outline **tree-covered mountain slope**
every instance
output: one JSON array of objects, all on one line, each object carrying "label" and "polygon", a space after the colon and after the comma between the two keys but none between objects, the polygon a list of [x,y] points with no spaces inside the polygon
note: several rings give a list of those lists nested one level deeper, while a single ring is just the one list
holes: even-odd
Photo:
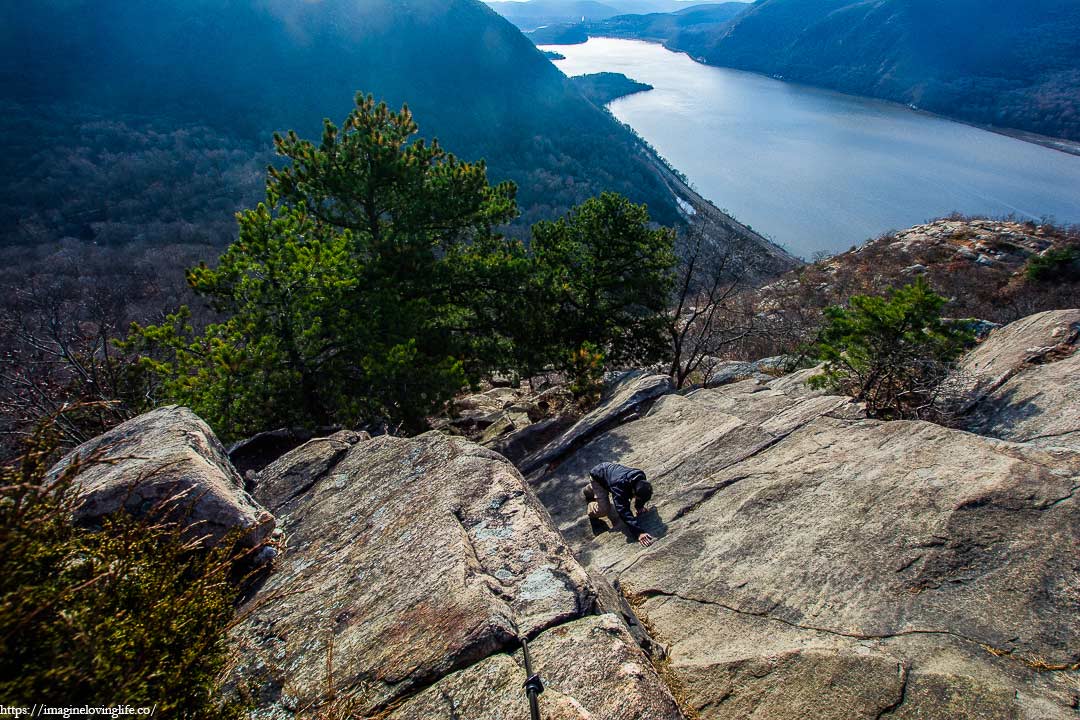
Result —
[{"label": "tree-covered mountain slope", "polygon": [[[317,135],[323,117],[339,120],[350,110],[356,91],[371,93],[393,106],[409,103],[425,137],[434,137],[462,158],[487,158],[492,181],[515,180],[525,223],[554,215],[603,190],[615,190],[649,206],[653,217],[665,223],[679,219],[675,200],[637,138],[586,98],[515,28],[477,0],[234,0],[230,1],[16,0],[0,5],[0,97],[9,152],[4,159],[3,241],[12,242],[16,224],[34,228],[33,237],[75,235],[90,239],[101,224],[186,221],[198,225],[209,218],[191,216],[190,180],[233,175],[244,188],[226,210],[229,214],[258,193],[262,173],[249,171],[263,162],[271,131],[294,128],[307,137]],[[100,195],[76,216],[70,207],[80,193]],[[121,163],[137,164],[141,181],[128,188],[134,173],[111,173]],[[151,185],[169,190],[151,204],[139,201]],[[146,226],[121,232],[118,241],[146,234]],[[220,151],[207,153],[207,135]],[[236,186],[222,181],[218,190]]]},{"label": "tree-covered mountain slope", "polygon": [[849,92],[913,104],[927,110],[969,121],[1080,140],[1080,3],[1069,0],[759,0],[722,32],[681,43],[681,49],[708,63],[756,71]]},{"label": "tree-covered mountain slope", "polygon": [[741,2],[727,2],[712,4],[697,5],[671,13],[653,13],[641,15],[622,15],[609,18],[596,25],[595,33],[608,37],[619,37],[660,41],[671,47],[676,48],[683,44],[694,42],[693,38],[704,33],[716,33],[722,31],[734,19],[748,8],[748,4]]},{"label": "tree-covered mountain slope", "polygon": [[524,2],[513,0],[490,0],[487,4],[523,30],[528,31],[545,25],[565,23],[593,22],[625,14],[669,13],[700,6],[695,0],[531,0]]},{"label": "tree-covered mountain slope", "polygon": [[585,42],[590,35],[596,36],[646,40],[660,42],[671,49],[680,49],[684,45],[695,45],[718,36],[730,22],[750,6],[744,2],[728,2],[722,3],[694,5],[671,12],[615,15],[592,21],[586,15],[584,20],[576,19],[550,24],[528,30],[527,35],[535,44],[579,44]]}]

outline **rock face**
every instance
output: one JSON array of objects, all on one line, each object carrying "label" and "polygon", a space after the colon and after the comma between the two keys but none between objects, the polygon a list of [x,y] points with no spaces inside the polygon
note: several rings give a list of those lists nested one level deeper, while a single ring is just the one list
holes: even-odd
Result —
[{"label": "rock face", "polygon": [[[607,614],[582,619],[551,629],[530,645],[534,668],[544,679],[547,689],[541,697],[542,717],[554,720],[649,720],[681,717],[673,699],[616,615]],[[496,718],[508,720],[525,720],[529,717],[527,705],[521,699],[524,665],[520,653],[496,655],[462,671],[447,676],[418,695],[388,717],[393,720],[427,720],[431,718]]]},{"label": "rock face", "polygon": [[[644,417],[601,432],[552,467],[535,467],[529,480],[586,567],[620,584],[644,623],[667,648],[670,668],[700,718],[915,718],[937,720],[988,718],[1075,718],[1080,701],[1080,510],[1080,452],[1067,431],[1050,444],[1035,422],[1061,423],[1075,414],[1075,354],[1058,347],[1055,362],[1025,366],[1003,383],[989,382],[980,412],[998,420],[1018,414],[1017,397],[1036,406],[1011,430],[1031,433],[1030,442],[1010,442],[920,422],[883,422],[865,419],[859,407],[846,399],[809,391],[803,383],[810,371],[766,382],[762,378],[660,398]],[[581,495],[589,467],[605,459],[641,467],[655,485],[654,503],[641,524],[660,541],[646,550],[615,530],[596,535],[583,516]],[[1033,346],[1060,345],[1067,337],[1054,329],[1073,322],[1069,313],[995,331],[971,362],[996,377],[1003,352],[989,344],[1011,337],[1016,348],[1046,334],[1060,342],[1029,342]],[[1066,386],[1061,392],[1049,389],[1054,377]]]},{"label": "rock face", "polygon": [[[234,690],[256,699],[256,718],[283,718],[321,705],[331,693],[358,718],[392,712],[391,717],[500,718],[528,717],[521,685],[525,675],[515,654],[519,635],[536,639],[533,647],[551,690],[542,697],[546,717],[680,718],[673,699],[617,615],[600,616],[602,589],[575,559],[514,467],[502,457],[468,441],[432,432],[414,439],[341,437],[311,442],[284,456],[257,476],[255,494],[277,511],[289,545],[275,571],[243,610],[233,636],[239,661],[230,683]],[[624,700],[634,715],[612,714],[611,706]]]},{"label": "rock face", "polygon": [[[673,720],[684,717],[714,720],[881,720],[1069,719],[1080,709],[1080,427],[1077,414],[1080,310],[1043,313],[994,331],[963,363],[973,391],[968,432],[925,423],[868,420],[860,404],[806,387],[812,369],[776,378],[762,373],[728,384],[675,394],[667,377],[638,372],[621,376],[595,410],[522,460],[528,482],[506,458],[469,440],[434,432],[410,440],[346,432],[306,442],[253,475],[253,501],[207,426],[184,408],[164,408],[131,421],[75,451],[78,456],[105,459],[81,470],[79,518],[86,522],[125,505],[139,513],[180,491],[190,493],[197,530],[212,537],[245,526],[260,540],[274,525],[265,505],[277,515],[286,550],[240,612],[230,637],[236,654],[226,690],[253,701],[257,720],[306,718],[316,711],[362,718],[512,720],[528,718],[520,637],[525,636],[548,689],[541,699],[542,717],[569,720]],[[643,468],[654,485],[654,504],[640,520],[659,542],[646,549],[616,530],[599,531],[586,520],[581,493],[593,465],[606,459]],[[526,409],[515,391],[499,389],[471,402],[485,428]],[[560,431],[529,418],[538,438]]]},{"label": "rock face", "polygon": [[538,450],[563,432],[575,422],[579,415],[569,391],[563,387],[556,386],[534,394],[525,386],[517,388],[498,387],[459,399],[454,404],[452,418],[443,422],[442,428],[456,435],[462,435],[496,451],[515,462]]},{"label": "rock face", "polygon": [[75,449],[50,471],[55,478],[77,458],[84,464],[77,477],[78,499],[75,511],[75,521],[90,524],[123,508],[138,516],[163,510],[168,518],[186,523],[191,537],[203,537],[213,543],[231,531],[241,530],[240,544],[249,547],[259,545],[275,528],[275,519],[246,493],[241,479],[230,463],[223,447],[209,427],[186,407],[166,406],[134,418]]},{"label": "rock face", "polygon": [[310,440],[269,465],[253,477],[254,497],[266,507],[275,512],[309,488],[340,460],[351,447],[359,442],[371,439],[367,432],[341,431],[328,437]]},{"label": "rock face", "polygon": [[1039,313],[992,332],[989,338],[965,359],[963,368],[972,378],[976,402],[969,425],[971,431],[990,436],[1049,447],[1060,446],[1080,450],[1080,309]]},{"label": "rock face", "polygon": [[671,379],[665,375],[651,374],[645,371],[636,371],[625,374],[612,385],[600,406],[575,423],[568,431],[521,462],[522,471],[528,473],[557,461],[573,449],[588,441],[592,437],[613,425],[626,420],[629,416],[637,414],[659,397],[671,392],[674,388]]}]

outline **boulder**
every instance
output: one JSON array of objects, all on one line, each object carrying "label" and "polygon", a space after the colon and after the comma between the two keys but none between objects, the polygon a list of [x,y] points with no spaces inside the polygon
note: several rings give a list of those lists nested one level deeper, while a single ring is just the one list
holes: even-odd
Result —
[{"label": "boulder", "polygon": [[79,464],[75,485],[77,497],[73,518],[79,523],[95,525],[104,517],[122,509],[141,517],[149,515],[183,523],[188,536],[212,544],[234,531],[242,531],[238,541],[242,547],[254,547],[262,543],[275,528],[275,518],[245,492],[243,482],[230,463],[224,448],[209,427],[189,409],[177,406],[166,406],[136,417],[79,446],[49,471],[54,479],[75,463]]},{"label": "boulder", "polygon": [[527,474],[560,461],[567,453],[586,442],[592,437],[636,414],[642,412],[656,399],[673,391],[674,387],[670,377],[641,371],[621,374],[602,398],[598,407],[583,417],[561,436],[521,462],[521,471]]},{"label": "boulder", "polygon": [[[340,438],[300,447],[261,473],[258,487],[279,488],[266,499],[277,507],[289,546],[274,572],[243,609],[231,636],[239,662],[229,679],[232,692],[255,699],[255,718],[293,717],[303,709],[320,706],[331,693],[358,718],[401,709],[402,717],[456,716],[451,707],[473,708],[459,717],[494,718],[515,716],[499,708],[527,708],[520,686],[525,677],[513,658],[520,636],[535,638],[540,656],[557,628],[575,626],[583,643],[590,626],[578,623],[604,609],[598,599],[600,588],[578,563],[515,468],[501,456],[465,440],[432,432],[410,440],[385,436],[350,444]],[[640,702],[652,709],[641,717],[676,718],[651,666],[643,663],[624,626],[615,633],[625,656],[659,699]],[[615,687],[629,662],[615,664],[580,653],[564,660],[578,668],[590,667],[604,680],[598,687]],[[549,698],[588,707],[595,687],[568,683]],[[444,688],[451,702],[430,694],[435,687]]]},{"label": "boulder", "polygon": [[708,388],[712,388],[747,379],[755,375],[759,370],[753,362],[729,360],[720,361],[709,358],[703,365],[703,372],[705,376],[703,385]]},{"label": "boulder", "polygon": [[1036,364],[1040,364],[1051,354],[1075,347],[1080,330],[1080,310],[1061,310],[1038,313],[993,330],[981,344],[965,356],[961,363],[961,371],[970,378],[972,394],[978,399],[995,390],[1016,374]]},{"label": "boulder", "polygon": [[479,443],[483,445],[490,445],[498,440],[527,427],[533,423],[526,412],[521,412],[508,410],[500,414],[495,421],[484,430],[479,439]]},{"label": "boulder", "polygon": [[[866,419],[859,404],[810,390],[803,383],[812,370],[764,383],[752,380],[660,398],[644,417],[603,432],[530,481],[586,567],[620,584],[642,621],[666,647],[669,669],[693,710],[700,718],[919,718],[923,720],[1075,717],[1080,649],[1080,568],[1075,561],[1080,539],[1080,452],[997,440],[922,422],[880,422]],[[642,518],[643,526],[660,540],[646,550],[619,532],[595,533],[584,518],[581,494],[590,466],[607,459],[643,468],[654,484],[654,505]]]},{"label": "boulder", "polygon": [[370,439],[369,433],[344,430],[327,437],[310,440],[294,450],[282,456],[255,475],[252,481],[252,493],[256,500],[274,512],[307,490],[343,457],[346,452],[356,443]]},{"label": "boulder", "polygon": [[1058,446],[1080,450],[1080,338],[1080,310],[1065,310],[1042,313],[1011,324],[995,332],[964,360],[963,368],[972,378],[974,401],[967,428],[979,434],[1049,447]]},{"label": "boulder", "polygon": [[262,432],[233,444],[227,448],[229,460],[240,475],[246,478],[248,474],[259,471],[281,456],[315,436],[311,431],[301,428],[280,428],[275,430]]},{"label": "boulder", "polygon": [[499,453],[514,463],[518,463],[530,454],[535,452],[566,432],[575,423],[575,417],[568,415],[560,415],[539,421],[500,436],[484,445]]}]

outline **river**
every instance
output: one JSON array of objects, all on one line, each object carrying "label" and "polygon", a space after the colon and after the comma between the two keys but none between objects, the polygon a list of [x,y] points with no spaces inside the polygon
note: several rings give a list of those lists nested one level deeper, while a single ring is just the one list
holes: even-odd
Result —
[{"label": "river", "polygon": [[703,65],[657,44],[594,37],[582,45],[549,47],[567,58],[554,63],[569,76],[612,70],[654,86],[654,90],[619,99],[610,104],[611,112],[645,138],[710,201],[796,254],[807,258],[819,251],[835,253],[892,229],[900,229],[955,212],[1080,223],[1080,157],[919,112],[898,105],[789,83],[755,74]]}]

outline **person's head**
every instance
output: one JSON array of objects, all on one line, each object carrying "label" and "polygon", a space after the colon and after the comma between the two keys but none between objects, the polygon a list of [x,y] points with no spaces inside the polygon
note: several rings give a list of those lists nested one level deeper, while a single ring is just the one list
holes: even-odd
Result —
[{"label": "person's head", "polygon": [[635,508],[636,513],[641,513],[653,495],[653,489],[650,483],[646,479],[642,478],[635,482],[634,488]]}]

